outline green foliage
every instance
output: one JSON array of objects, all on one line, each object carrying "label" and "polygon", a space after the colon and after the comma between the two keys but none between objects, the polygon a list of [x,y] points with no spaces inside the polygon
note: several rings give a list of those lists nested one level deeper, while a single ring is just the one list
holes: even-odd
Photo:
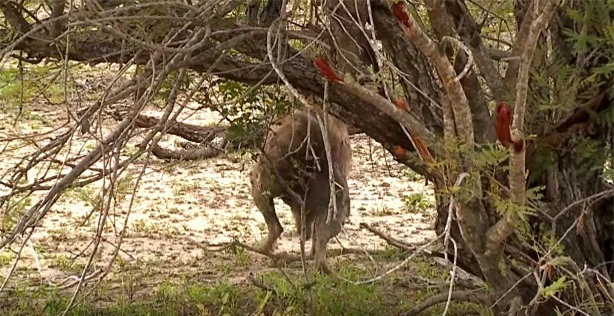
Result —
[{"label": "green foliage", "polygon": [[424,176],[421,175],[413,170],[409,168],[405,168],[404,170],[403,168],[403,178],[405,178],[409,181],[424,181]]},{"label": "green foliage", "polygon": [[229,142],[237,144],[259,144],[264,140],[264,132],[267,126],[267,118],[286,113],[294,103],[286,97],[279,87],[275,88],[262,87],[257,90],[252,89],[249,85],[230,80],[218,80],[215,85],[219,90],[222,104],[217,110],[223,115],[230,120],[231,124],[228,131],[228,138]]},{"label": "green foliage", "polygon": [[604,151],[603,144],[600,140],[587,139],[576,135],[572,140],[574,150],[570,152],[570,154],[574,163],[575,169],[578,174],[583,174],[588,177],[596,172],[602,171],[604,162],[607,158],[609,153]]},{"label": "green foliage", "polygon": [[[106,287],[106,283],[101,284],[89,298],[72,308],[68,315],[253,315],[304,315],[308,313],[309,293],[313,296],[313,306],[316,315],[388,315],[404,311],[430,296],[439,292],[439,289],[412,285],[399,291],[398,283],[422,278],[426,278],[444,281],[446,275],[439,266],[429,260],[417,258],[416,265],[406,268],[412,277],[402,276],[397,280],[389,279],[366,285],[357,285],[310,271],[310,283],[306,286],[304,276],[300,273],[270,271],[255,277],[260,285],[254,286],[243,283],[236,284],[223,281],[216,281],[212,283],[195,282],[193,277],[184,277],[182,282],[178,283],[164,281],[154,286],[142,283],[138,277],[124,278],[130,269],[123,270],[121,291],[124,295],[116,296],[109,291],[117,286]],[[39,293],[29,293],[18,289],[10,298],[10,302],[4,302],[3,315],[57,315],[65,309],[70,299],[72,292],[60,293],[54,290],[44,290]],[[346,279],[360,280],[376,272],[372,269],[357,268],[353,259],[351,264],[342,262],[338,266],[338,274]],[[490,315],[486,308],[474,304],[453,302],[449,310],[451,314]],[[439,304],[424,312],[423,315],[440,315],[444,304]],[[138,287],[144,287],[146,297],[135,297]],[[37,295],[37,300],[32,300],[30,295]],[[372,259],[381,260],[380,256],[376,255]],[[137,270],[143,271],[142,262]]]},{"label": "green foliage", "polygon": [[407,209],[413,212],[420,211],[424,211],[430,208],[434,207],[434,203],[427,198],[424,193],[410,193],[412,194],[402,196],[402,199]]},{"label": "green foliage", "polygon": [[554,296],[558,293],[561,292],[567,288],[567,286],[571,284],[572,283],[567,281],[566,276],[562,276],[554,282],[548,286],[541,289],[541,295],[546,298],[553,296]]},{"label": "green foliage", "polygon": [[101,197],[99,193],[99,189],[97,188],[89,187],[77,187],[66,190],[66,197],[74,198],[83,202],[87,205],[91,207],[99,207],[101,202]]},{"label": "green foliage", "polygon": [[0,267],[3,267],[8,265],[14,260],[15,256],[13,253],[5,250],[1,250],[3,251],[0,251]]},{"label": "green foliage", "polygon": [[[179,77],[179,71],[173,71],[168,74],[160,84],[160,88],[156,97],[156,101],[158,101],[153,103],[159,107],[157,108],[163,108],[171,92]],[[185,89],[193,82],[193,77],[185,76],[183,81],[180,85],[180,88]],[[143,68],[141,65],[139,68]]]},{"label": "green foliage", "polygon": [[540,146],[537,151],[535,161],[531,165],[532,168],[527,181],[530,185],[537,180],[543,175],[545,171],[552,167],[556,165],[557,159],[556,153],[544,146]]},{"label": "green foliage", "polygon": [[[497,194],[489,194],[490,200],[499,214],[504,217],[518,224],[524,224],[528,223],[528,216],[535,214],[535,209],[531,206],[531,202],[524,205],[519,205],[507,198],[504,198]],[[528,201],[539,201],[542,197],[541,191],[544,187],[535,187],[533,188],[527,189],[526,194]]]},{"label": "green foliage", "polygon": [[[555,51],[548,52],[542,51],[531,73],[529,104],[528,110],[530,114],[527,118],[530,133],[539,134],[563,119],[569,113],[595,96],[598,90],[605,84],[611,85],[614,72],[614,28],[611,22],[610,12],[614,11],[614,1],[585,1],[580,5],[567,7],[566,13],[570,19],[563,30],[563,42],[554,44]],[[580,173],[592,174],[602,169],[605,158],[603,154],[603,141],[591,140],[576,131],[570,131],[574,136],[573,141],[564,145],[571,150],[569,160],[573,162]],[[534,183],[547,167],[556,161],[551,153],[540,152],[538,156],[538,161],[533,164],[529,183]],[[610,128],[614,122],[614,109],[606,109],[597,114],[589,110],[592,122],[599,128]],[[538,150],[543,151],[542,147],[538,139]]]},{"label": "green foliage", "polygon": [[[609,14],[614,8],[614,4],[610,1],[605,2],[599,1],[589,1],[584,3],[581,10],[569,8],[567,11],[568,16],[573,20],[575,25],[574,29],[566,29],[565,33],[569,41],[573,43],[573,47],[576,52],[584,54],[593,49],[612,48],[613,46],[612,28],[611,24],[606,23],[610,21]],[[596,32],[588,32],[588,30],[604,30],[603,35]]]},{"label": "green foliage", "polygon": [[491,144],[482,145],[478,150],[474,151],[474,157],[473,157],[476,167],[482,170],[501,166],[502,162],[506,160],[509,156],[509,151],[502,149],[497,144],[493,143]]},{"label": "green foliage", "polygon": [[[0,110],[15,117],[21,110],[21,116],[27,120],[37,120],[42,121],[46,126],[50,123],[43,117],[33,114],[30,104],[37,102],[45,102],[53,104],[59,104],[65,102],[64,93],[64,83],[60,80],[63,76],[59,75],[62,69],[56,65],[52,64],[46,65],[34,65],[24,64],[21,74],[18,65],[9,64],[3,66],[0,72],[0,95],[2,95],[0,102]],[[69,81],[66,88],[70,90],[74,88],[73,84]]]},{"label": "green foliage", "polygon": [[20,219],[25,212],[26,208],[31,205],[32,199],[30,195],[20,194],[12,197],[7,204],[6,209],[3,213],[1,226],[1,230],[4,232],[10,231],[18,220]]}]

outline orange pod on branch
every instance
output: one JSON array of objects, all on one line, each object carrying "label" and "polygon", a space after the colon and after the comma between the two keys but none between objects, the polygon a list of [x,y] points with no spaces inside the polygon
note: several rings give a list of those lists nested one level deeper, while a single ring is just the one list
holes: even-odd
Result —
[{"label": "orange pod on branch", "polygon": [[321,56],[317,56],[314,61],[316,66],[322,75],[332,82],[343,82],[343,79],[330,67],[325,59]]},{"label": "orange pod on branch", "polygon": [[396,100],[395,98],[395,103],[397,107],[404,111],[406,111],[408,110],[408,106],[406,102],[402,99],[401,98],[397,98]]},{"label": "orange pod on branch", "polygon": [[410,26],[409,21],[409,16],[405,8],[405,5],[403,1],[399,1],[392,5],[392,10],[393,14],[398,21],[402,24],[408,27]]},{"label": "orange pod on branch", "polygon": [[512,113],[511,109],[504,101],[500,101],[497,107],[496,112],[496,127],[497,137],[500,142],[507,148],[513,146],[515,152],[519,152],[523,149],[524,143],[522,140],[518,140],[514,141],[511,135],[511,123]]}]

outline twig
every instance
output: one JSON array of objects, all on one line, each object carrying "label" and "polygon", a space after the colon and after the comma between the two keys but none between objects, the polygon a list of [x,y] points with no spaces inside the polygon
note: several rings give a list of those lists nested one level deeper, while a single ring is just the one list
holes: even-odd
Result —
[{"label": "twig", "polygon": [[52,282],[51,282],[43,276],[43,270],[42,265],[40,261],[39,256],[35,249],[33,244],[31,238],[27,240],[28,244],[34,258],[36,267],[40,275],[41,279],[45,280],[49,283],[47,284],[52,284]]},{"label": "twig", "polygon": [[[442,315],[443,316],[447,315],[452,298],[453,292],[456,276],[457,267],[458,247],[456,241],[452,238],[448,239],[453,243],[454,251],[454,257],[452,271],[451,269],[450,276],[449,289],[445,307],[444,311]],[[446,252],[447,254],[447,250],[446,248]]]},{"label": "twig", "polygon": [[474,64],[474,60],[473,55],[470,49],[463,43],[457,39],[453,37],[449,36],[444,36],[441,41],[447,41],[451,42],[455,44],[463,50],[467,55],[467,60],[463,70],[453,79],[458,82],[468,74],[470,70],[472,65]]},{"label": "twig", "polygon": [[574,311],[583,315],[587,316],[591,316],[592,315],[562,300],[555,295],[553,295],[552,298],[561,304]]},{"label": "twig", "polygon": [[[60,290],[64,290],[72,287],[79,284],[83,284],[83,283],[91,280],[98,276],[103,272],[103,268],[98,269],[92,273],[83,277],[73,276],[68,277],[58,284],[58,289]],[[69,281],[69,280],[73,280],[74,281],[66,284],[63,284]]]},{"label": "twig", "polygon": [[248,279],[250,280],[251,284],[265,291],[273,293],[274,295],[278,295],[276,290],[266,285],[260,281],[256,279],[255,275],[254,274],[250,272]]},{"label": "twig", "polygon": [[123,253],[129,257],[130,259],[135,260],[135,257],[131,254],[120,248],[120,245],[114,243],[110,241],[105,237],[102,237],[102,240],[107,243],[114,247],[117,250]]},{"label": "twig", "polygon": [[[448,260],[448,251],[449,241],[451,238],[451,228],[454,211],[454,195],[451,195],[450,199],[449,204],[448,214],[444,231],[445,235],[444,240],[444,248],[445,250],[444,255],[446,260]],[[469,177],[469,173],[464,172],[464,173],[459,174],[454,184],[454,188],[458,188],[462,183],[465,178]],[[456,255],[454,259],[456,261]]]},{"label": "twig", "polygon": [[[440,80],[446,93],[447,98],[455,101],[445,105],[451,108],[443,113],[453,113],[453,117],[449,118],[454,122],[457,127],[457,133],[459,138],[468,146],[472,147],[474,143],[474,136],[472,116],[467,98],[459,81],[455,80],[457,76],[455,70],[445,54],[440,51],[435,43],[422,29],[411,14],[407,15],[408,20],[404,22],[397,21],[401,28],[414,45],[432,62],[437,71]],[[447,137],[453,137],[456,135],[443,135]]]},{"label": "twig", "polygon": [[441,238],[444,237],[442,233],[435,238],[419,248],[409,256],[402,262],[392,268],[377,276],[366,280],[358,281],[354,281],[338,276],[337,277],[345,281],[355,285],[360,285],[373,283],[378,281],[393,273],[401,268],[410,262],[414,257],[423,252],[429,247]]},{"label": "twig", "polygon": [[21,254],[26,244],[27,240],[29,240],[31,237],[35,229],[31,229],[26,238],[21,244],[20,248],[16,254],[14,262],[10,269],[1,286],[0,287],[0,294],[4,289],[6,285],[7,285],[10,278],[14,272],[20,259],[21,259]]},{"label": "twig", "polygon": [[332,219],[337,219],[338,213],[336,198],[336,183],[334,177],[334,172],[333,161],[329,136],[328,129],[329,128],[328,123],[327,105],[329,82],[325,81],[323,101],[323,111],[326,116],[324,118],[316,111],[316,116],[321,132],[325,149],[325,153],[327,161],[329,186],[329,200],[326,224],[330,223]]},{"label": "twig", "polygon": [[[279,35],[283,25],[281,24],[284,14],[283,12],[271,25],[267,31],[266,40],[266,49],[270,64],[280,78],[291,93],[305,105],[309,108],[316,109],[315,106],[311,105],[304,96],[300,95],[298,92],[287,79],[278,64],[273,54],[273,43],[272,34],[275,29]],[[302,221],[300,246],[301,254],[301,260],[303,272],[307,284],[311,283],[308,271],[307,271],[305,250],[306,220],[306,213],[304,200],[302,200],[298,197],[301,207],[300,209]],[[307,291],[307,305],[309,312],[311,315],[315,314],[315,309],[313,303],[313,293],[309,288]],[[278,60],[281,56],[282,45],[278,44]],[[284,9],[287,1],[283,0],[282,5]],[[276,168],[272,168],[277,175],[279,173]],[[278,39],[278,43],[282,41]],[[331,194],[335,194],[332,191]]]}]

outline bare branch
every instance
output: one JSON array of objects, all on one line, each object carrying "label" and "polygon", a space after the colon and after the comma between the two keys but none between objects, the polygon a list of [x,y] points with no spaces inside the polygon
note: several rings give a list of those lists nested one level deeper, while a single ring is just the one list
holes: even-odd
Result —
[{"label": "bare branch", "polygon": [[[488,294],[480,291],[457,291],[451,293],[450,300],[455,301],[470,302],[478,304],[486,305],[490,305],[490,298]],[[448,292],[438,294],[427,299],[421,303],[415,306],[410,310],[404,313],[403,315],[406,316],[418,315],[423,311],[437,304],[443,303],[448,301]]]},{"label": "bare branch", "polygon": [[197,160],[201,160],[214,157],[220,154],[220,149],[211,147],[204,148],[190,149],[184,149],[174,150],[163,148],[158,145],[152,147],[152,152],[157,158],[167,160],[180,160],[184,161]]},{"label": "bare branch", "polygon": [[470,48],[476,61],[476,65],[479,67],[481,75],[485,78],[485,82],[488,86],[494,95],[503,95],[503,90],[501,77],[492,58],[481,39],[481,32],[480,27],[476,22],[473,16],[466,6],[463,1],[440,1],[441,5],[445,5],[455,21],[457,26],[459,35],[463,38],[464,43]]},{"label": "bare branch", "polygon": [[[407,23],[400,22],[401,27],[405,33],[427,58],[432,62],[436,69],[445,90],[447,98],[451,100],[450,104],[455,117],[449,119],[454,122],[457,127],[458,137],[467,145],[471,147],[474,143],[474,133],[471,113],[468,101],[464,92],[458,80],[455,80],[456,74],[452,65],[446,56],[428,36],[423,31],[412,16],[408,15]],[[443,135],[446,137],[452,137],[456,135]],[[471,165],[465,165],[469,168],[467,171],[471,170]],[[444,116],[444,122],[446,121]]]},{"label": "bare branch", "polygon": [[[531,24],[522,55],[516,87],[516,101],[512,126],[512,132],[517,139],[521,139],[524,127],[524,117],[526,109],[526,101],[528,89],[529,73],[533,56],[540,33],[555,13],[559,0],[549,0],[540,14]],[[523,207],[526,202],[525,160],[526,146],[519,152],[511,151],[510,162],[510,174],[509,172],[511,197],[512,202],[519,206]],[[489,255],[494,255],[500,252],[502,243],[514,232],[515,226],[513,219],[502,217],[494,226],[489,229],[487,236],[487,243],[486,250]]]},{"label": "bare branch", "polygon": [[474,59],[471,50],[456,38],[448,36],[444,36],[441,41],[449,41],[455,44],[467,54],[467,60],[465,66],[464,66],[462,71],[453,79],[456,81],[461,81],[469,72],[471,68],[474,64]]},{"label": "bare branch", "polygon": [[416,248],[402,241],[396,239],[382,232],[377,229],[372,227],[368,224],[363,222],[364,223],[360,223],[359,227],[364,228],[381,238],[385,241],[390,245],[398,248],[405,251],[412,251]]}]

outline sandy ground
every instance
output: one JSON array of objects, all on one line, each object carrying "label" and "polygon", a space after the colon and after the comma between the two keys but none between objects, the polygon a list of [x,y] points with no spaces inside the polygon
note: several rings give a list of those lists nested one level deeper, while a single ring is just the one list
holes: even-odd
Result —
[{"label": "sandy ground", "polygon": [[[252,164],[249,159],[231,154],[202,161],[169,163],[151,157],[135,195],[128,223],[128,233],[121,246],[121,262],[138,266],[147,263],[150,267],[180,272],[192,268],[204,273],[214,255],[198,247],[194,242],[215,245],[237,239],[250,244],[265,236],[266,228],[262,217],[253,204],[249,192],[249,172]],[[366,230],[359,229],[359,223],[365,222],[409,243],[421,242],[435,237],[431,226],[434,220],[434,210],[408,209],[403,200],[404,195],[421,194],[434,203],[430,188],[424,186],[424,181],[412,182],[403,174],[407,172],[405,167],[393,161],[389,153],[363,135],[356,135],[352,137],[353,167],[350,177],[351,214],[344,231],[337,239],[346,247],[369,249],[382,249],[384,242]],[[97,196],[101,180],[87,188],[69,191],[54,206],[33,235],[32,242],[33,248],[26,244],[16,275],[16,280],[25,277],[56,282],[78,273],[88,259],[78,254],[91,254],[93,238],[100,215],[97,211],[82,225],[83,219],[92,209],[90,201]],[[93,267],[105,267],[117,244],[117,234],[122,230],[132,196],[128,193],[112,207],[101,245],[101,255],[94,258]],[[276,200],[276,208],[285,231],[279,242],[278,250],[299,252],[299,241],[289,209],[281,200]],[[33,150],[33,145],[24,146],[19,142],[11,142],[2,156],[0,175],[9,170],[17,160]],[[33,128],[31,124],[21,123],[14,127],[4,124],[0,129],[0,136],[3,140],[18,133],[22,135],[51,129],[44,124]],[[49,122],[65,116],[61,109],[38,106],[32,113]],[[216,114],[201,110],[184,121],[202,125],[217,121]],[[73,140],[72,151],[88,152],[93,146],[85,144],[89,136],[76,135]],[[268,261],[260,255],[250,255],[246,270],[253,271],[259,266],[266,268]],[[5,277],[14,256],[3,250],[4,260],[0,260],[1,275]],[[146,163],[143,157],[129,168],[129,175],[136,176]],[[166,135],[160,145],[171,148],[179,138]],[[233,261],[223,262],[228,257],[218,256],[214,265],[234,265]],[[44,191],[32,195],[30,205],[43,196]],[[331,241],[329,248],[341,248],[337,241]],[[106,128],[112,128],[115,121],[105,121]],[[0,193],[5,194],[7,190],[3,187]],[[244,274],[238,273],[236,277],[241,278]]]}]

